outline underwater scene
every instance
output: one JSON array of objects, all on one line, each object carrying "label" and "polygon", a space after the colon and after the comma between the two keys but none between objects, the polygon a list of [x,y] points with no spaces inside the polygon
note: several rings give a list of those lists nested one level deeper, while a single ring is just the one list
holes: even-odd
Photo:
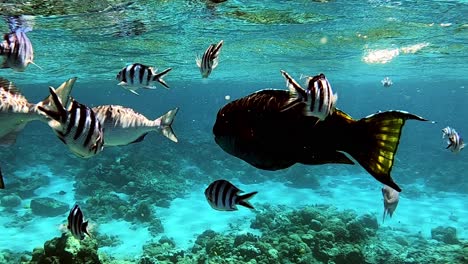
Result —
[{"label": "underwater scene", "polygon": [[158,263],[347,263],[468,263],[468,158],[464,140],[468,133],[468,1],[317,0],[265,1],[229,0],[193,0],[5,1],[0,2],[0,94],[0,263],[115,263],[153,264]]}]

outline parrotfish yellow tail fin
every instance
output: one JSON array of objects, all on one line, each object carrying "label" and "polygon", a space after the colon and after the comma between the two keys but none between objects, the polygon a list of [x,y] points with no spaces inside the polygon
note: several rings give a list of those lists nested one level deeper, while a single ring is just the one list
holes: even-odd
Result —
[{"label": "parrotfish yellow tail fin", "polygon": [[174,142],[178,142],[178,140],[172,128],[172,124],[177,113],[179,108],[175,108],[167,112],[167,113],[160,117],[156,120],[160,119],[160,126],[162,134],[169,139]]},{"label": "parrotfish yellow tail fin", "polygon": [[377,113],[366,117],[353,123],[353,142],[346,151],[377,180],[399,192],[402,189],[395,183],[390,174],[393,165],[396,152],[398,147],[403,126],[407,120],[429,121],[421,117],[402,111],[388,111]]},{"label": "parrotfish yellow tail fin", "polygon": [[237,202],[236,203],[245,207],[252,209],[254,209],[254,207],[250,204],[248,200],[258,193],[259,192],[255,192],[257,191],[253,192],[238,196],[237,198]]}]

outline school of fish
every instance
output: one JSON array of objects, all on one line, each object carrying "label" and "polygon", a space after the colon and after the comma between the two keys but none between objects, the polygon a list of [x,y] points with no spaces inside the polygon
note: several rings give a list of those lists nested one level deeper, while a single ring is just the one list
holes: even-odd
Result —
[{"label": "school of fish", "polygon": [[[403,111],[394,110],[375,113],[360,119],[354,119],[337,107],[338,97],[324,73],[306,77],[304,88],[285,71],[281,70],[287,89],[264,89],[228,103],[219,110],[212,130],[216,144],[227,153],[259,169],[272,171],[285,169],[295,164],[318,165],[330,163],[343,164],[360,164],[370,175],[383,184],[384,209],[383,220],[387,216],[392,217],[399,200],[400,187],[390,175],[393,166],[403,127],[407,120],[429,121],[425,118]],[[90,158],[104,151],[108,147],[116,147],[141,142],[149,132],[156,131],[175,143],[179,140],[171,127],[180,108],[175,107],[156,119],[151,120],[131,108],[119,105],[104,105],[88,107],[70,96],[77,77],[67,80],[57,88],[49,87],[44,100],[35,104],[28,102],[12,81],[0,77],[0,146],[7,147],[15,144],[17,136],[30,121],[40,121],[48,125],[58,139],[64,143],[71,153],[81,158]],[[8,68],[22,73],[31,64],[35,64],[33,46],[27,35],[32,29],[25,16],[4,16],[9,28],[0,45],[1,68]],[[155,67],[133,62],[125,66],[115,75],[119,85],[136,95],[139,88],[156,89],[155,82],[169,90],[169,86],[163,79],[173,68],[167,68],[159,73]],[[220,179],[209,184],[204,192],[207,202],[213,209],[223,211],[236,211],[238,205],[254,210],[254,206],[249,201],[257,192],[244,193],[228,180]],[[203,55],[195,58],[202,78],[208,78],[219,64],[219,56],[225,41],[221,40],[208,46]],[[79,204],[75,204],[69,212],[67,228],[75,239],[82,240],[91,235]],[[458,154],[465,145],[460,135],[451,126],[441,130],[447,139],[447,148]],[[380,81],[384,87],[389,87],[394,83],[387,77]],[[5,188],[4,177],[0,168],[0,189]]]}]

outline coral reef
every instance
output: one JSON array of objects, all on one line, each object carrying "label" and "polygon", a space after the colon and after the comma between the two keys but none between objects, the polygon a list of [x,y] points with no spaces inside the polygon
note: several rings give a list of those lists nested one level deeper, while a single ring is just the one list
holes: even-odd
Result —
[{"label": "coral reef", "polygon": [[94,239],[87,238],[81,241],[76,239],[67,233],[63,233],[61,237],[57,237],[44,243],[44,248],[37,248],[33,251],[32,260],[28,263],[33,264],[41,264],[64,263],[100,264],[101,262],[97,253],[98,247],[97,241]]},{"label": "coral reef", "polygon": [[33,214],[40,216],[44,216],[49,217],[57,216],[66,213],[69,209],[69,205],[67,204],[52,198],[46,197],[42,198],[35,198],[31,200],[30,206]]}]

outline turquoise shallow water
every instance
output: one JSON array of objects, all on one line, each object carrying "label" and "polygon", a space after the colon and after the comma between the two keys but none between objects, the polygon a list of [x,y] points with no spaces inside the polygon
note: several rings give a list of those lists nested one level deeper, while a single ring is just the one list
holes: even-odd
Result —
[{"label": "turquoise shallow water", "polygon": [[[31,213],[31,200],[46,196],[64,202],[70,207],[78,201],[91,225],[92,238],[86,238],[82,245],[95,240],[103,263],[117,263],[124,260],[134,263],[157,263],[155,259],[169,263],[253,263],[252,258],[261,263],[460,263],[466,262],[468,229],[468,182],[465,177],[468,166],[465,150],[456,155],[447,150],[440,129],[452,125],[462,136],[467,134],[468,96],[467,80],[468,4],[464,1],[332,1],[324,3],[312,1],[265,1],[256,4],[229,0],[219,5],[202,1],[141,1],[128,5],[115,1],[99,2],[92,6],[57,2],[50,6],[37,6],[35,13],[31,13],[31,5],[0,4],[1,12],[25,12],[34,26],[28,34],[35,48],[35,61],[42,69],[31,65],[22,73],[1,68],[0,75],[14,82],[30,102],[38,102],[46,96],[48,86],[58,86],[70,77],[79,77],[71,95],[85,105],[117,104],[132,108],[151,119],[158,117],[174,107],[181,107],[172,127],[180,142],[176,144],[156,133],[150,133],[143,142],[122,147],[107,148],[93,159],[84,160],[73,156],[44,123],[32,122],[21,133],[15,145],[0,150],[0,163],[7,187],[0,196],[17,195],[21,201],[14,206],[0,205],[3,234],[0,239],[0,263],[18,263],[21,254],[24,262],[29,261],[33,250],[62,233],[68,209],[53,216],[43,216]],[[227,102],[227,94],[233,100],[265,88],[286,89],[279,69],[284,69],[298,79],[301,74],[310,75],[324,72],[339,96],[338,107],[355,118],[361,118],[380,110],[399,109],[420,115],[437,123],[408,121],[404,128],[392,175],[403,190],[400,201],[393,218],[382,221],[383,205],[380,184],[358,166],[331,165],[315,166],[296,165],[289,169],[273,172],[261,171],[222,151],[213,140],[212,129],[218,110]],[[260,191],[251,201],[258,210],[253,211],[243,208],[233,213],[217,212],[210,208],[203,195],[206,185],[219,178],[229,179],[245,191]],[[114,76],[129,62],[141,62],[161,69],[174,68],[165,78],[171,89],[140,90],[140,97],[118,87]],[[202,80],[195,63],[195,56],[202,53],[208,45],[224,39],[219,65],[208,79]],[[359,218],[369,214],[379,227],[361,223],[367,235],[356,240],[350,219]],[[307,212],[306,206],[314,206],[322,215],[298,222]],[[395,82],[390,88],[384,88],[380,82],[387,75]],[[446,229],[445,240],[432,233],[439,226]],[[243,242],[245,233],[253,233],[258,240]],[[199,236],[207,230],[213,230],[219,234],[208,239],[211,235]],[[316,230],[312,220],[322,222],[323,232]],[[333,234],[334,240],[319,238],[327,234],[324,229]],[[339,240],[340,232],[347,232],[347,239]],[[343,215],[334,213],[328,206],[336,207]],[[456,242],[450,234],[452,226],[456,231]],[[174,242],[165,244],[161,237],[167,237]],[[1,25],[1,32],[7,32],[7,25]]]}]

